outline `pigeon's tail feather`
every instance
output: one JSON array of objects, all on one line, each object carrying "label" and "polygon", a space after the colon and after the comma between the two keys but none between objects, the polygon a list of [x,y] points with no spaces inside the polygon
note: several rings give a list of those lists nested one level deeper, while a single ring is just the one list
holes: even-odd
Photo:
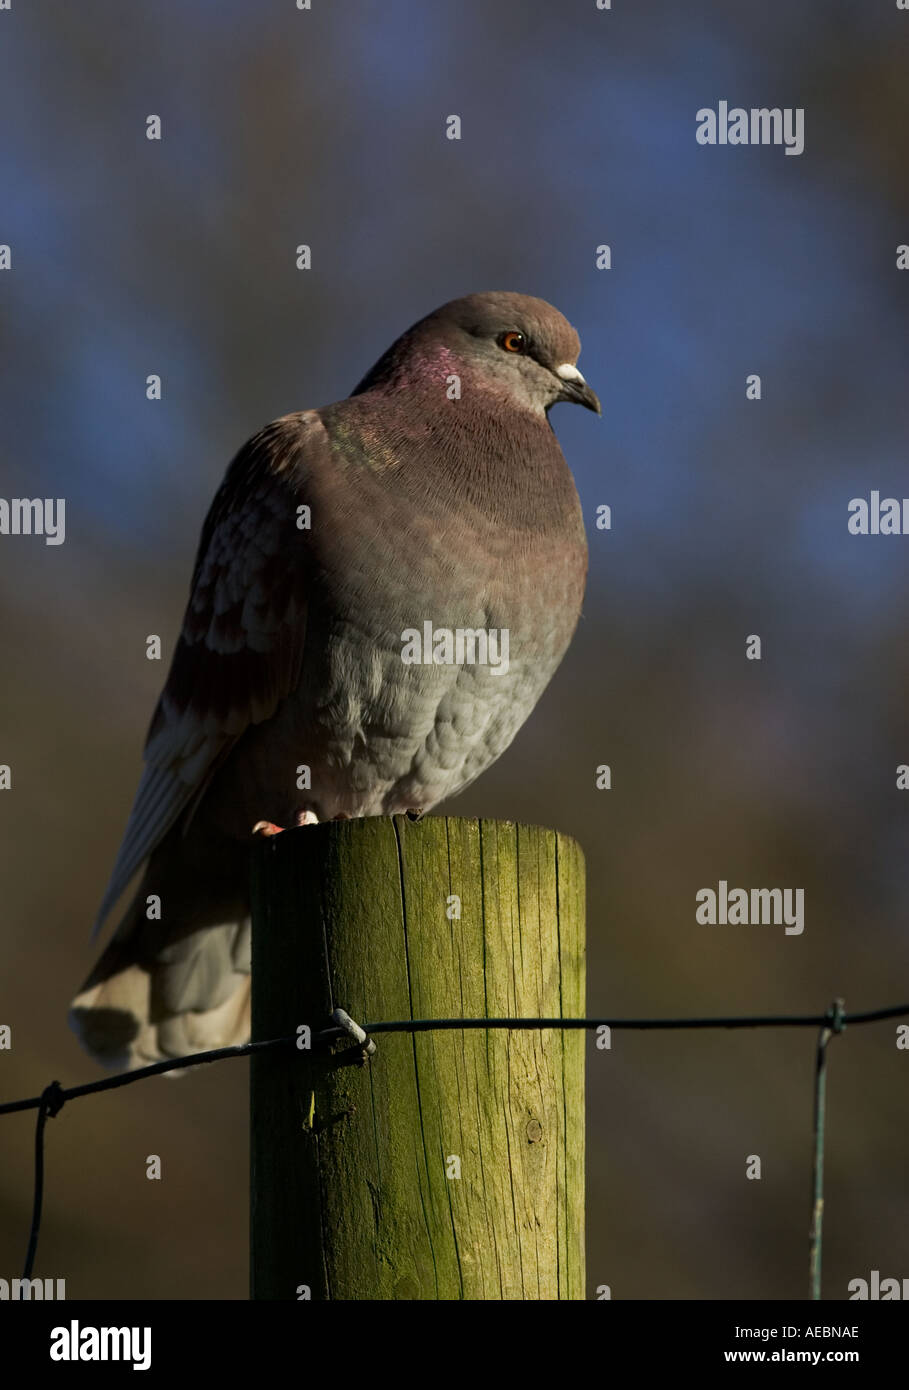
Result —
[{"label": "pigeon's tail feather", "polygon": [[131,911],[70,1007],[69,1023],[88,1052],[103,1065],[114,1070],[130,1070],[158,1061],[247,1042],[250,1034],[249,919],[207,927],[169,942],[150,957],[137,949],[142,933],[131,928]]}]

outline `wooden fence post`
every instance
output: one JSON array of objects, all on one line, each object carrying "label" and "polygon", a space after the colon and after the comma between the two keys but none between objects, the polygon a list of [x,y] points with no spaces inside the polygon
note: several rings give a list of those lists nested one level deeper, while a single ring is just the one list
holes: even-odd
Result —
[{"label": "wooden fence post", "polygon": [[[254,1299],[584,1299],[584,1031],[484,1029],[377,1035],[377,1053],[366,1066],[348,1065],[342,1051],[273,1049],[253,1056],[251,1066],[251,1280]],[[585,1004],[583,855],[574,840],[547,829],[471,819],[395,817],[345,821],[286,831],[257,848],[253,890],[252,1039],[294,1035],[302,1023],[317,1031],[338,1006],[360,1023],[418,1018],[583,1016]]]}]

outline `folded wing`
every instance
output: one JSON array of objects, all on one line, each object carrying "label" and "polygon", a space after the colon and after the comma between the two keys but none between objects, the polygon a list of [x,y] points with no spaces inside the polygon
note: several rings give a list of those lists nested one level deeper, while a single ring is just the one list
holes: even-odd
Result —
[{"label": "folded wing", "polygon": [[310,468],[328,448],[324,426],[316,412],[302,412],[278,419],[254,436],[234,459],[213,502],[203,528],[184,620],[167,681],[152,719],[145,747],[145,765],[116,863],[95,924],[96,933],[133,876],[181,816],[191,814],[217,767],[247,728],[270,717],[299,680],[306,625],[307,531],[298,527],[298,508],[305,500],[305,481]]}]

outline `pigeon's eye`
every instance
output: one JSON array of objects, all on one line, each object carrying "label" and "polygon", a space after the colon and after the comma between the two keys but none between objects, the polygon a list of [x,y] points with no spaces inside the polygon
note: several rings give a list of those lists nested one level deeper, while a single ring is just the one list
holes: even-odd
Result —
[{"label": "pigeon's eye", "polygon": [[516,330],[510,330],[502,334],[499,339],[499,345],[506,351],[514,353],[524,353],[526,350],[526,340],[524,334]]}]

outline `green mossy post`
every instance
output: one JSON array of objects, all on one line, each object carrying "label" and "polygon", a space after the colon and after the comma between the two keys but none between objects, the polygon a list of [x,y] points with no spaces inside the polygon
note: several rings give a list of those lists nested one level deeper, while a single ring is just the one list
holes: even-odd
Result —
[{"label": "green mossy post", "polygon": [[[584,1032],[579,1030],[475,1030],[378,1034],[376,1053],[367,1065],[338,1064],[352,1039],[332,1050],[271,1049],[252,1057],[251,1279],[254,1299],[584,1299]],[[345,821],[287,831],[257,849],[253,891],[252,1037],[293,1036],[302,1023],[317,1031],[338,1006],[360,1023],[425,1017],[582,1017],[585,1002],[584,857],[575,841],[548,829],[472,819],[395,817]],[[449,917],[451,894],[460,898],[461,917]]]}]

